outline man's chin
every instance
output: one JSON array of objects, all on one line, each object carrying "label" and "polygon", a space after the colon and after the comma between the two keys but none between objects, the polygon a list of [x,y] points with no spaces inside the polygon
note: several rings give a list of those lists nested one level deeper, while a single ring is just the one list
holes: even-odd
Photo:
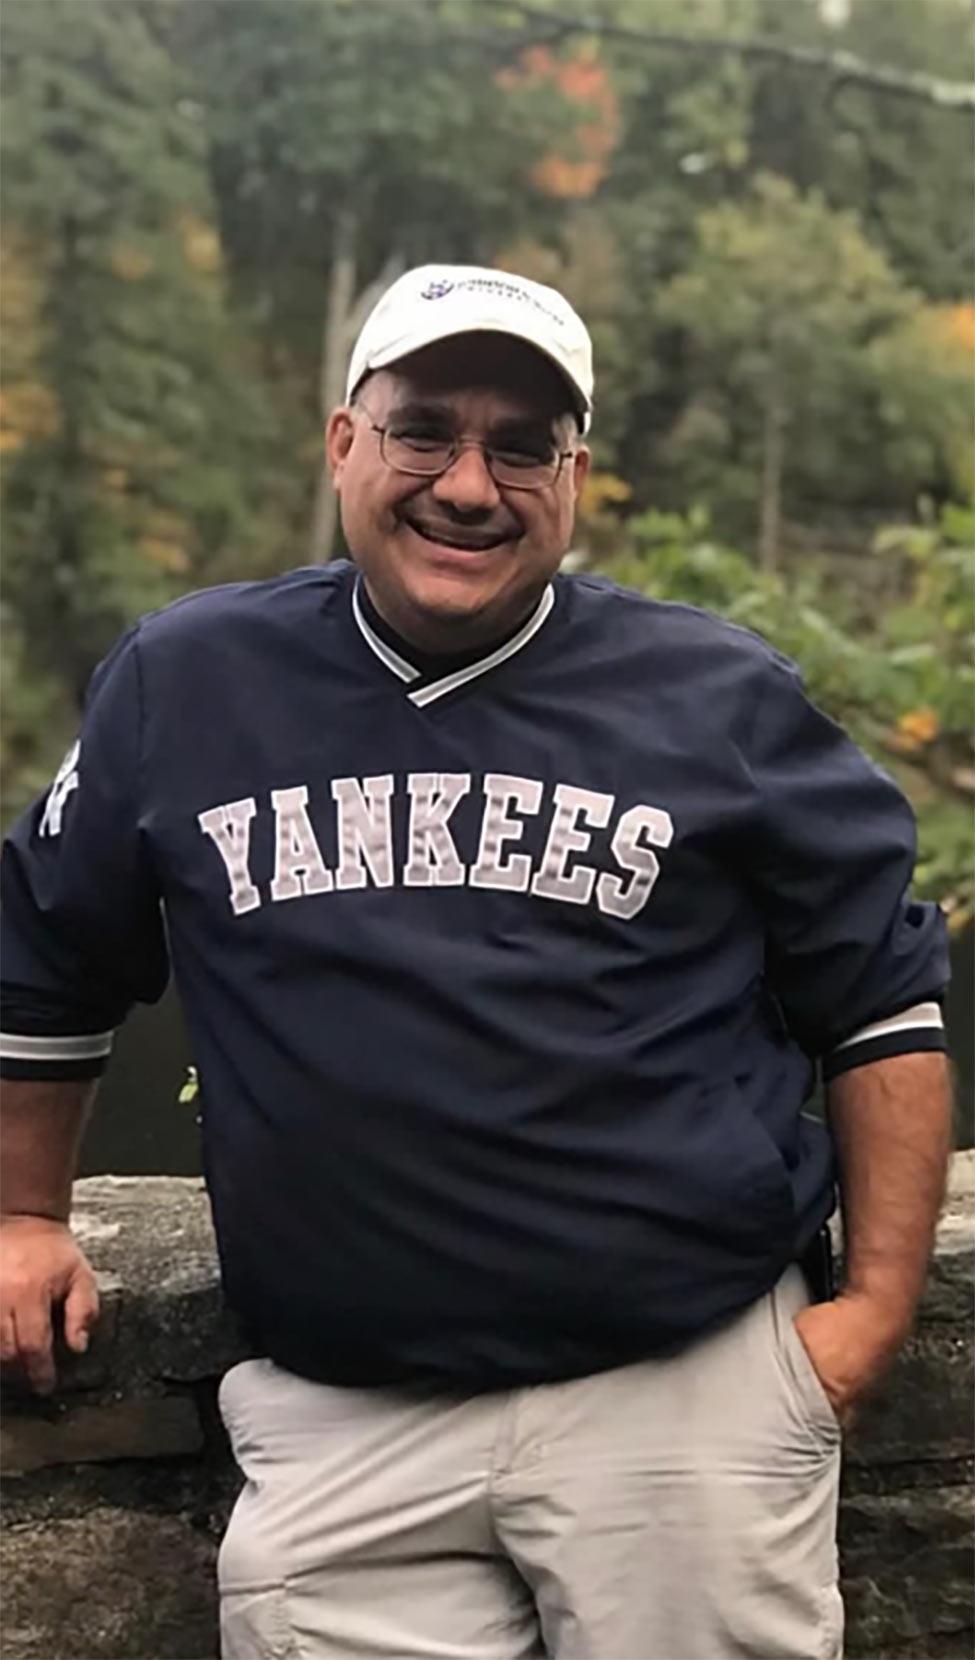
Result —
[{"label": "man's chin", "polygon": [[402,592],[401,632],[420,646],[433,651],[464,650],[492,640],[519,621],[518,612],[531,609],[531,596],[521,599],[504,585],[488,579],[477,581],[439,571],[424,574],[421,581],[416,572]]},{"label": "man's chin", "polygon": [[446,652],[472,648],[516,626],[539,598],[527,580],[529,563],[518,539],[485,549],[468,551],[428,542],[406,527],[383,559],[362,562],[370,594],[379,611],[398,632],[421,648]]},{"label": "man's chin", "polygon": [[493,586],[443,577],[411,587],[409,594],[410,609],[420,618],[459,625],[476,623],[479,618],[489,619],[496,611],[505,609],[505,598]]},{"label": "man's chin", "polygon": [[404,587],[413,605],[419,609],[461,616],[474,615],[496,603],[502,604],[513,573],[511,544],[505,544],[486,550],[470,552],[427,544],[422,558],[410,559],[404,573]]}]

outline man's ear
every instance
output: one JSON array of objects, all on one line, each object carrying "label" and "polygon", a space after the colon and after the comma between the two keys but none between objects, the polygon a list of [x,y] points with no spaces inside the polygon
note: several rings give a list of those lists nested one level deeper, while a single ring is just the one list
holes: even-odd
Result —
[{"label": "man's ear", "polygon": [[573,462],[573,490],[575,498],[578,499],[589,472],[591,460],[591,452],[587,445],[580,445],[574,455]]},{"label": "man's ear", "polygon": [[325,452],[335,489],[339,490],[346,460],[351,449],[355,434],[355,424],[353,412],[347,406],[340,406],[331,413],[326,424],[325,433]]}]

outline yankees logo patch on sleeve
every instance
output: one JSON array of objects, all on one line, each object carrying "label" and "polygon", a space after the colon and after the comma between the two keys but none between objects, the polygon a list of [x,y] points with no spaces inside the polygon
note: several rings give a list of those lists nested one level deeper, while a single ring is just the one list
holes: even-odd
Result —
[{"label": "yankees logo patch on sleeve", "polygon": [[57,836],[61,833],[64,809],[68,799],[79,783],[80,741],[75,741],[63,759],[46,800],[39,831],[40,836]]}]

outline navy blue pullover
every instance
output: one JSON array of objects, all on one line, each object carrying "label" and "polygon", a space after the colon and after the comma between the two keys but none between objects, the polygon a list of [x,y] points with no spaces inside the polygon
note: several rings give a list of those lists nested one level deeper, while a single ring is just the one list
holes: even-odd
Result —
[{"label": "navy blue pullover", "polygon": [[204,1157],[227,1295],[258,1349],[294,1371],[329,1382],[477,1390],[582,1374],[677,1347],[764,1293],[834,1208],[828,1133],[803,1111],[820,1060],[828,1074],[889,1054],[944,1045],[938,1001],[947,978],[944,926],[935,907],[910,901],[913,819],[898,789],[804,696],[795,668],[756,637],[691,608],[655,603],[588,576],[556,579],[524,626],[497,650],[448,674],[418,670],[368,623],[347,564],[189,596],[130,630],[94,677],[81,735],[49,793],[14,828],[4,853],[4,1071],[13,1076],[81,1076],[97,1072],[130,1005],[161,995],[171,959],[201,1077]]}]

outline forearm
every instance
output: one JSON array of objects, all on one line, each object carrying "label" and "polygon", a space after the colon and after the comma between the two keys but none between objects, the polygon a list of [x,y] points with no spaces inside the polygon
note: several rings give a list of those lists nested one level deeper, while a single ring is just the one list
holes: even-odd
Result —
[{"label": "forearm", "polygon": [[921,1293],[943,1196],[952,1136],[951,1091],[948,1063],[942,1054],[915,1053],[877,1061],[842,1074],[828,1087],[827,1112],[838,1156],[846,1254],[845,1295],[866,1297],[889,1322],[893,1332],[907,1334]]},{"label": "forearm", "polygon": [[97,1087],[95,1081],[32,1081],[5,1080],[0,1105],[0,1205],[4,1215],[28,1214],[66,1221],[70,1211],[71,1193],[83,1133]]}]

